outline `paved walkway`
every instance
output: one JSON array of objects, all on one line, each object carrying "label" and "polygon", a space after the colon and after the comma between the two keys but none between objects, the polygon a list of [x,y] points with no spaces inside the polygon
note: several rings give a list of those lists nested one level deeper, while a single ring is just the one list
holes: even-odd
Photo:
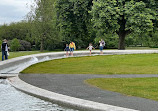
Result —
[{"label": "paved walkway", "polygon": [[92,78],[129,78],[134,77],[132,78],[139,77],[158,77],[158,75],[114,75],[95,75],[87,74],[89,75],[75,74],[22,74],[24,75],[19,75],[20,78],[26,82],[32,85],[51,91],[61,94],[84,99],[93,101],[121,107],[139,110],[144,111],[158,111],[158,102],[156,101],[145,99],[143,98],[126,96],[121,94],[109,91],[101,90],[101,89],[90,86],[84,83],[84,80]]}]

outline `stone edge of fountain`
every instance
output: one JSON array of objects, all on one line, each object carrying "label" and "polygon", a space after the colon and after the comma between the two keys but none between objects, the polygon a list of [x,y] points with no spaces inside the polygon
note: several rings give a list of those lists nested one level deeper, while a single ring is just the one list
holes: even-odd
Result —
[{"label": "stone edge of fountain", "polygon": [[78,98],[68,96],[56,93],[43,89],[36,87],[27,83],[23,81],[17,76],[13,77],[11,77],[7,79],[10,85],[21,91],[33,96],[49,101],[53,103],[59,104],[59,105],[68,107],[81,110],[90,111],[112,111],[110,110],[115,111],[136,111],[138,110],[129,109],[116,106],[104,104],[96,102],[86,100]]},{"label": "stone edge of fountain", "polygon": [[[105,104],[100,103],[86,100],[72,97],[60,94],[59,94],[42,89],[31,85],[21,80],[18,76],[18,74],[14,75],[11,74],[11,75],[0,74],[0,78],[1,77],[7,78],[8,82],[14,87],[19,90],[26,93],[37,97],[40,98],[51,101],[51,102],[56,103],[60,105],[65,105],[63,106],[71,107],[77,109],[89,111],[107,111],[112,110],[117,111],[115,110],[124,111],[136,111],[136,110],[119,107]],[[116,50],[112,51],[110,50],[106,50],[107,54],[132,54],[149,53],[158,53],[158,51],[156,50],[143,50],[145,51],[139,50],[119,50],[120,51]],[[56,55],[56,56],[66,54],[63,52],[60,52],[56,53],[51,53],[37,54],[26,56],[16,58],[8,61],[9,63],[6,61],[0,64],[2,67],[3,63],[5,65],[10,63],[14,64],[14,62],[28,58],[32,57],[33,56],[39,57],[44,56],[48,56],[53,54]],[[84,54],[89,54],[89,51],[77,51],[73,54],[86,55]],[[99,54],[99,51],[93,51],[93,53],[98,54]]]}]

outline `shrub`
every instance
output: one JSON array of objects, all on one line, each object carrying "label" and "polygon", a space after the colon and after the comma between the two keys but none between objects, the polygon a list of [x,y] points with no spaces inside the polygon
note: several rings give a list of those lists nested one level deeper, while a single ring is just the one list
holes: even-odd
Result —
[{"label": "shrub", "polygon": [[[2,45],[2,41],[0,39],[0,47]],[[0,50],[1,52],[1,47]]]},{"label": "shrub", "polygon": [[30,51],[31,49],[31,43],[27,41],[23,40],[19,40],[19,41],[21,45],[19,49],[19,51]]},{"label": "shrub", "polygon": [[13,51],[19,51],[20,45],[21,47],[19,40],[16,38],[14,38],[14,39],[10,41],[10,50]]}]

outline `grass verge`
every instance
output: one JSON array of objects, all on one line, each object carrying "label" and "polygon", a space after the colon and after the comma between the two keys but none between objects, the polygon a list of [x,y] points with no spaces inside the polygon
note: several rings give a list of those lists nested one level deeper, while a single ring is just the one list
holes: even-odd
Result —
[{"label": "grass verge", "polygon": [[96,87],[106,90],[117,92],[130,96],[142,97],[145,98],[149,99],[158,100],[158,78],[94,78],[96,79],[91,79],[84,81],[87,83]]},{"label": "grass verge", "polygon": [[43,73],[67,74],[158,74],[158,54],[133,54],[131,55],[111,55],[101,56],[81,57],[69,58],[57,60],[54,60],[36,64],[36,65],[31,66],[23,71],[21,72],[24,73]]}]

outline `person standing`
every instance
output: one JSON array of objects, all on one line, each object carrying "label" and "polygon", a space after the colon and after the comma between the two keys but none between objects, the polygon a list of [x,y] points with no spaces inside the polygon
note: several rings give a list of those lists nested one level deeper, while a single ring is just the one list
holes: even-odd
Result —
[{"label": "person standing", "polygon": [[4,39],[2,45],[1,44],[2,57],[2,62],[4,60],[4,56],[6,61],[8,58],[8,46],[7,41],[8,40]]},{"label": "person standing", "polygon": [[73,52],[76,48],[74,41],[73,43],[72,41],[69,45],[70,52],[71,56],[73,56]]},{"label": "person standing", "polygon": [[87,48],[88,50],[89,48],[90,53],[90,57],[91,55],[91,53],[92,49],[96,49],[92,46],[92,44],[91,42]]},{"label": "person standing", "polygon": [[100,54],[103,54],[103,48],[105,45],[104,39],[103,41],[102,38],[100,42],[99,40],[100,46]]}]

